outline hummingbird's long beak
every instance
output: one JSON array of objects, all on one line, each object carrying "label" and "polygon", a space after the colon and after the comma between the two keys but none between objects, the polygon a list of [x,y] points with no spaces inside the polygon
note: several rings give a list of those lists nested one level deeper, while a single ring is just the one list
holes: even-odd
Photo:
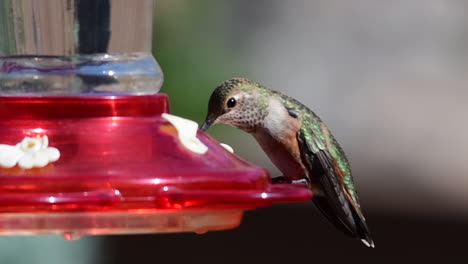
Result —
[{"label": "hummingbird's long beak", "polygon": [[213,123],[213,121],[207,119],[202,125],[200,129],[203,131],[206,131]]}]

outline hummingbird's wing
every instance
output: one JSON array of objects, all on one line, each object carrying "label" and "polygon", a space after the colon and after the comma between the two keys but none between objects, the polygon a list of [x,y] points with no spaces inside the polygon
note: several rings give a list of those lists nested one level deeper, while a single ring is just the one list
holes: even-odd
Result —
[{"label": "hummingbird's wing", "polygon": [[341,231],[353,237],[358,237],[368,246],[373,247],[374,245],[364,217],[361,211],[352,180],[349,165],[343,152],[338,144],[324,124],[315,116],[305,117],[302,125],[298,132],[297,136],[301,152],[303,162],[309,172],[309,176],[314,180],[318,181],[320,187],[324,193],[324,196],[318,196],[314,197],[314,202],[323,214]]}]

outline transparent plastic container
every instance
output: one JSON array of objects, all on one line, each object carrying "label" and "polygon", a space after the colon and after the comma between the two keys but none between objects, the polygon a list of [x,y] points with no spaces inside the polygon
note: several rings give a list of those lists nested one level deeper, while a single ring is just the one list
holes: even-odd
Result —
[{"label": "transparent plastic container", "polygon": [[0,2],[0,95],[83,95],[106,94],[130,94],[137,95],[158,93],[163,81],[163,73],[151,53],[154,0],[125,1],[127,0],[5,0]]},{"label": "transparent plastic container", "polygon": [[118,94],[135,95],[154,94],[158,92],[163,82],[163,76],[158,64],[150,53],[133,53],[131,54],[104,54],[82,55],[69,57],[49,56],[8,56],[0,57],[0,94],[4,96],[25,95],[75,95]]}]

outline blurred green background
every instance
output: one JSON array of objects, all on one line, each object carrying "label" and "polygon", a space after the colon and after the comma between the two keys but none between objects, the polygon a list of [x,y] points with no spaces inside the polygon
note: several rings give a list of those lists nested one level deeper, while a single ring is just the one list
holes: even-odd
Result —
[{"label": "blurred green background", "polygon": [[[196,121],[200,123],[205,119],[208,99],[213,89],[224,80],[234,77],[252,75],[249,63],[244,63],[250,60],[243,46],[244,35],[235,35],[229,28],[230,20],[233,24],[236,18],[232,17],[228,10],[232,4],[227,1],[206,0],[201,2],[185,1],[158,1],[157,4],[154,31],[153,52],[163,70],[165,81],[161,92],[166,93],[170,96],[171,111],[176,114]],[[221,126],[213,129],[213,135],[229,138],[225,133],[233,133]]]},{"label": "blurred green background", "polygon": [[[189,234],[160,234],[156,235],[87,237],[70,243],[59,237],[0,238],[1,263],[153,263],[160,262],[183,263],[238,263],[242,262],[275,263],[338,263],[346,261],[353,263],[451,263],[467,261],[465,237],[468,233],[468,104],[467,73],[468,67],[468,3],[461,1],[384,1],[358,0],[354,1],[296,0],[237,0],[157,0],[154,33],[154,54],[166,75],[162,92],[169,94],[173,113],[200,122],[205,118],[207,101],[212,90],[225,79],[240,76],[247,77],[295,97],[316,111],[333,131],[350,159],[362,204],[376,243],[376,249],[371,250],[344,236],[328,225],[310,203],[283,205],[248,212],[242,224],[238,229],[201,235]],[[221,124],[208,131],[218,140],[232,145],[240,157],[269,169],[274,176],[280,174],[249,135]]]}]

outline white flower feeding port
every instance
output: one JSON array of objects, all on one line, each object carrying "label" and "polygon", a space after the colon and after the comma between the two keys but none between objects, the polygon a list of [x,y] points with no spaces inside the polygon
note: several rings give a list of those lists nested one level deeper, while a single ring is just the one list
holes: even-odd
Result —
[{"label": "white flower feeding port", "polygon": [[17,165],[21,168],[26,169],[46,167],[49,163],[57,161],[60,157],[60,151],[56,148],[47,146],[49,142],[47,136],[39,136],[37,137],[25,137],[22,141],[15,145],[0,144],[0,167],[7,168],[11,168]]},{"label": "white flower feeding port", "polygon": [[[194,121],[177,116],[166,113],[163,113],[162,116],[165,119],[175,127],[178,133],[178,137],[181,144],[186,148],[191,151],[195,153],[202,154],[206,153],[208,151],[208,147],[205,145],[196,137],[198,129],[198,124]],[[224,143],[220,143],[220,145],[231,153],[235,153],[232,147]]]},{"label": "white flower feeding port", "polygon": [[202,154],[206,153],[208,151],[208,147],[201,142],[196,136],[198,128],[198,124],[194,121],[176,116],[171,114],[163,113],[162,117],[172,124],[178,131],[178,137],[183,146],[189,150],[195,153]]}]

